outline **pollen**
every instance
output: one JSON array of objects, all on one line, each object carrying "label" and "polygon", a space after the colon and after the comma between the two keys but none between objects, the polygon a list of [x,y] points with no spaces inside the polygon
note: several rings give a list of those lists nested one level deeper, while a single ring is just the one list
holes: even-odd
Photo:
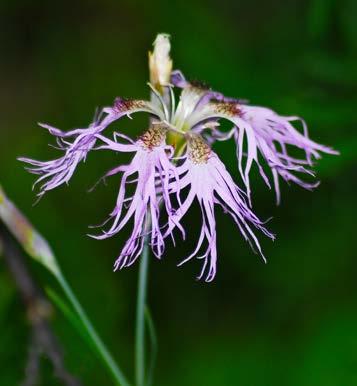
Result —
[{"label": "pollen", "polygon": [[234,102],[214,102],[214,106],[215,110],[217,113],[231,116],[236,116],[241,114],[241,110],[239,104]]},{"label": "pollen", "polygon": [[208,160],[211,153],[211,149],[208,145],[200,135],[192,135],[188,140],[188,154],[189,158],[193,163],[197,164],[206,163]]},{"label": "pollen", "polygon": [[151,150],[155,147],[157,147],[162,144],[166,137],[167,130],[167,126],[166,126],[162,124],[153,124],[145,133],[141,135],[139,139],[144,149]]},{"label": "pollen", "polygon": [[118,97],[117,99],[116,97],[114,104],[114,108],[119,112],[129,111],[131,110],[140,109],[145,107],[145,101],[139,100],[132,100]]}]

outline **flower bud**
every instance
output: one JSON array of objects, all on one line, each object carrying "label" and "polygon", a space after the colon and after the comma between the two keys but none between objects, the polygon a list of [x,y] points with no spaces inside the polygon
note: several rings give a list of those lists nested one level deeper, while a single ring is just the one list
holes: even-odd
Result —
[{"label": "flower bud", "polygon": [[170,51],[171,47],[169,38],[169,34],[158,34],[154,42],[154,48],[153,52],[149,52],[150,83],[161,93],[161,87],[169,84],[172,68],[172,61],[170,57]]}]

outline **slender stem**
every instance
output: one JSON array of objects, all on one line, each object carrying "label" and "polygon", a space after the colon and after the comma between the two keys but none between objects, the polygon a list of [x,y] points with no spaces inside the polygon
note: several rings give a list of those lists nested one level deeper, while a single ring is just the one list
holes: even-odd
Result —
[{"label": "slender stem", "polygon": [[152,386],[154,372],[157,356],[158,347],[156,330],[155,327],[150,311],[148,307],[146,307],[145,312],[146,321],[148,329],[148,333],[150,338],[151,346],[151,351],[150,356],[151,356],[149,368],[147,372],[146,373],[147,379],[146,386]]},{"label": "slender stem", "polygon": [[140,261],[138,284],[138,289],[136,315],[136,327],[135,356],[135,364],[136,386],[145,386],[145,320],[146,298],[147,284],[149,260],[149,248],[148,237],[146,237],[144,241],[144,246]]},{"label": "slender stem", "polygon": [[100,355],[103,361],[110,371],[118,386],[129,386],[129,383],[124,375],[117,365],[115,361],[99,336],[94,327],[88,318],[85,312],[62,273],[61,272],[56,276],[63,290],[74,308],[92,340]]}]

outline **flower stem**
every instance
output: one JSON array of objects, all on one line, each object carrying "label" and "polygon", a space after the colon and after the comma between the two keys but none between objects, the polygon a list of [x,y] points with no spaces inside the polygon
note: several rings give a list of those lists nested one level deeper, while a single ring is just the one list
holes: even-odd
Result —
[{"label": "flower stem", "polygon": [[95,347],[98,351],[102,360],[107,367],[111,373],[116,382],[120,386],[129,386],[129,383],[124,375],[118,366],[108,350],[99,336],[94,327],[88,318],[84,310],[76,297],[67,281],[60,271],[56,276],[62,288],[72,305],[78,315],[93,343]]},{"label": "flower stem", "polygon": [[135,364],[136,386],[145,386],[145,318],[146,300],[147,284],[149,261],[149,248],[148,237],[146,236],[140,261],[138,284],[137,304],[136,313],[136,330],[135,353]]}]

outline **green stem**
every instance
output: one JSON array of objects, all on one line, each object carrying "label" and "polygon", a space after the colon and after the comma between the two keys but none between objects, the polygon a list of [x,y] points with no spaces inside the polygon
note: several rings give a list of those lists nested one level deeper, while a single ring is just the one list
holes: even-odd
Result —
[{"label": "green stem", "polygon": [[107,366],[116,382],[120,386],[130,386],[124,375],[117,365],[110,353],[99,336],[94,327],[88,318],[84,310],[76,297],[73,292],[70,286],[60,271],[56,276],[63,290],[77,313],[86,330],[88,334],[92,340],[100,355],[105,365]]},{"label": "green stem", "polygon": [[149,368],[146,374],[147,379],[146,386],[150,386],[152,385],[154,372],[156,361],[158,348],[157,337],[155,326],[149,309],[150,308],[146,307],[145,312],[146,321],[148,329],[148,333],[150,338],[151,346],[151,352],[150,356],[151,356]]},{"label": "green stem", "polygon": [[135,353],[135,364],[136,386],[145,386],[145,319],[146,299],[147,283],[149,260],[149,248],[148,237],[145,238],[143,250],[140,260],[138,283],[138,289],[136,315],[136,330]]}]

